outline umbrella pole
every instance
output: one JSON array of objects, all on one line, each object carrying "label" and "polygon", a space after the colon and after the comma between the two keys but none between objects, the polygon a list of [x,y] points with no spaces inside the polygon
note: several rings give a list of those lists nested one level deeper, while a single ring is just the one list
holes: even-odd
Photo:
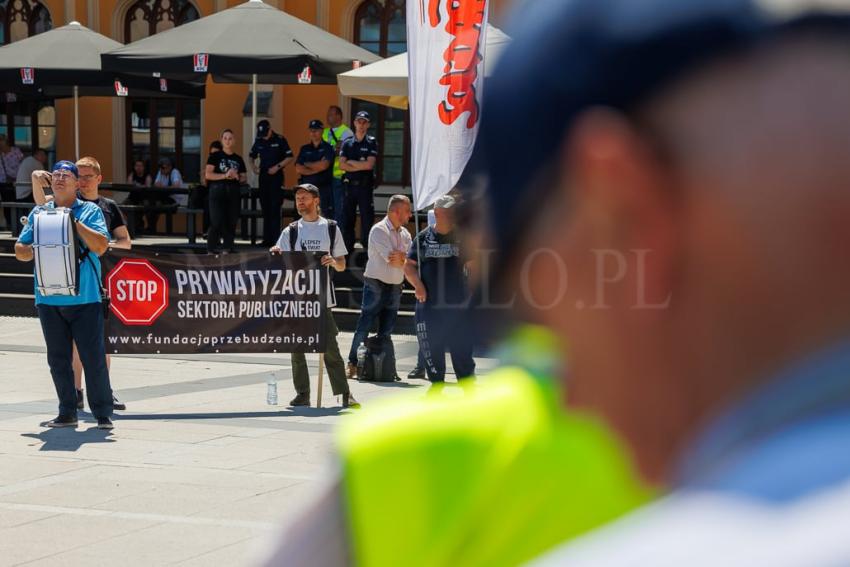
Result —
[{"label": "umbrella pole", "polygon": [[75,144],[75,160],[78,160],[80,156],[79,133],[79,91],[78,86],[75,85],[73,88],[74,98],[74,122]]},{"label": "umbrella pole", "polygon": [[252,73],[252,123],[249,131],[253,131],[256,127],[257,121],[257,75]]}]

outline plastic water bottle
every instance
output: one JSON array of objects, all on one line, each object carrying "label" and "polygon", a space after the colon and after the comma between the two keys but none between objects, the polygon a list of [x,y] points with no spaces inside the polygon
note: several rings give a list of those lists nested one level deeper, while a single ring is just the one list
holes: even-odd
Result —
[{"label": "plastic water bottle", "polygon": [[368,349],[362,341],[357,350],[357,361],[358,375],[361,376],[363,375],[363,371],[365,367],[366,358],[368,353]]},{"label": "plastic water bottle", "polygon": [[275,375],[271,374],[267,381],[267,405],[278,405],[277,384],[277,380]]}]

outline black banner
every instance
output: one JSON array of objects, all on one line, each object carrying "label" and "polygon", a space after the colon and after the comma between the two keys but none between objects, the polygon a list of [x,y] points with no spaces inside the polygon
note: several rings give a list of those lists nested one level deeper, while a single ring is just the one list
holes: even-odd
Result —
[{"label": "black banner", "polygon": [[106,348],[108,353],[127,354],[176,353],[252,353],[325,352],[325,310],[328,280],[327,268],[321,266],[319,253],[283,253],[253,252],[224,255],[166,254],[145,251],[112,249],[102,257],[105,287],[110,300],[106,329]]}]

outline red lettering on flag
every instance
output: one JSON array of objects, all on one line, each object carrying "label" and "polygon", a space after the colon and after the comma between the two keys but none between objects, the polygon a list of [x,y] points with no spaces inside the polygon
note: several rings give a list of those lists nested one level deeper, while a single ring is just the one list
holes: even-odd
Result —
[{"label": "red lettering on flag", "polygon": [[[454,37],[444,54],[446,64],[439,84],[448,87],[445,100],[440,103],[438,110],[441,121],[448,126],[453,123],[464,113],[468,111],[467,128],[473,128],[479,119],[479,107],[476,95],[476,82],[478,78],[478,65],[482,59],[480,42],[483,22],[486,6],[486,0],[445,0],[448,18],[445,30]],[[440,23],[441,16],[440,12],[441,0],[429,0],[429,19],[433,28]]]}]

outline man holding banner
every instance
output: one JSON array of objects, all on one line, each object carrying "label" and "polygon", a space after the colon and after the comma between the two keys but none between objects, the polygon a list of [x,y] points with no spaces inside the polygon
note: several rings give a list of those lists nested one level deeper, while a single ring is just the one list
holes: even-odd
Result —
[{"label": "man holding banner", "polygon": [[[340,272],[345,270],[347,249],[335,223],[319,215],[320,195],[319,189],[311,184],[302,184],[295,188],[296,208],[301,218],[283,230],[276,245],[269,250],[273,253],[300,251],[325,253],[321,261],[322,265]],[[328,283],[325,319],[326,323],[327,347],[324,357],[332,390],[334,395],[343,395],[343,408],[360,406],[350,391],[345,372],[345,364],[340,353],[337,341],[338,330],[331,309],[336,304],[333,285],[329,276]],[[310,379],[305,355],[301,353],[292,353],[293,380],[297,395],[290,403],[291,406],[310,406]]]}]

